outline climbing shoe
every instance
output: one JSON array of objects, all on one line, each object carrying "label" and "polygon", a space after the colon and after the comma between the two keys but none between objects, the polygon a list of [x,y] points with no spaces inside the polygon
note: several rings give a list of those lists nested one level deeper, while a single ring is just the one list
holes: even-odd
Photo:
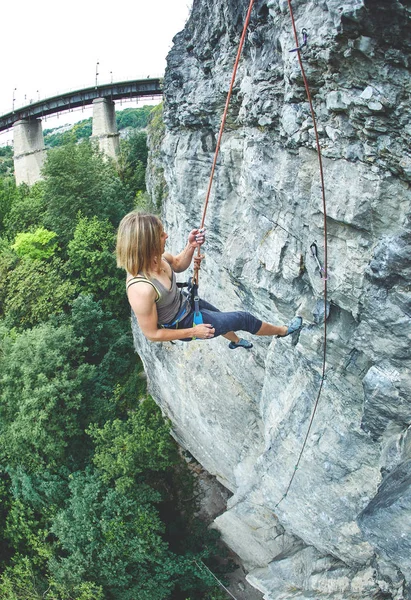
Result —
[{"label": "climbing shoe", "polygon": [[302,317],[299,316],[295,316],[291,321],[288,326],[288,328],[287,333],[283,336],[279,336],[281,337],[285,337],[291,335],[300,331],[302,327],[303,321]]},{"label": "climbing shoe", "polygon": [[253,344],[250,342],[242,338],[240,338],[238,343],[231,342],[229,343],[229,347],[230,349],[234,349],[242,347],[242,348],[249,349],[253,347]]}]

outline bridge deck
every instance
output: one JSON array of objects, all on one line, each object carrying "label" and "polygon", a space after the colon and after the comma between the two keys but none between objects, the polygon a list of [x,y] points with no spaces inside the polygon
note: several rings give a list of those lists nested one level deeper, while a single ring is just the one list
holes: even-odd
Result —
[{"label": "bridge deck", "polygon": [[103,97],[115,100],[129,98],[162,96],[162,80],[158,78],[149,78],[141,80],[137,80],[101,85],[70,92],[39,101],[17,109],[0,117],[0,132],[9,129],[17,121],[21,119],[27,119],[40,118],[44,116],[92,104],[93,100]]}]

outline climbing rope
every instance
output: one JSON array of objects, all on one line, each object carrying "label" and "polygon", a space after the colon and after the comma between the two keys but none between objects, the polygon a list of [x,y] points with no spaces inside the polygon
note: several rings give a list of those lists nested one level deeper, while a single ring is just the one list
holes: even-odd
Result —
[{"label": "climbing rope", "polygon": [[[296,52],[298,59],[313,122],[320,175],[323,211],[324,267],[319,266],[323,282],[324,304],[324,325],[322,370],[320,384],[315,402],[313,407],[309,424],[294,470],[285,492],[275,506],[275,509],[286,498],[293,482],[302,458],[312,426],[322,391],[326,372],[327,330],[327,281],[328,259],[326,202],[323,165],[315,112],[313,106],[311,95],[301,56],[301,51],[307,44],[308,36],[306,28],[302,30],[303,41],[300,45],[297,32],[291,0],[288,0],[289,9],[296,46],[289,52]],[[255,0],[250,0],[249,6],[244,24],[243,30],[239,45],[228,92],[216,146],[204,206],[200,228],[204,228],[205,220],[219,151],[237,71],[239,62],[253,7]],[[202,258],[200,248],[198,248],[198,253],[195,259],[193,279],[194,284],[198,285],[199,272]],[[317,249],[314,256],[318,263]]]},{"label": "climbing rope", "polygon": [[[326,366],[327,336],[327,271],[328,267],[327,244],[327,217],[324,178],[321,149],[319,141],[316,119],[309,86],[302,61],[300,50],[307,45],[307,31],[303,28],[303,44],[299,43],[291,1],[292,0],[288,0],[289,10],[296,44],[296,48],[289,52],[296,52],[304,82],[307,97],[309,104],[312,117],[315,135],[320,174],[322,197],[323,212],[324,260],[324,267],[319,266],[323,282],[324,304],[324,324],[323,347],[322,371],[320,384],[315,402],[313,407],[309,424],[294,470],[284,494],[273,508],[277,508],[282,501],[286,498],[290,489],[301,461],[312,426],[325,380]],[[314,255],[318,262],[317,254]]]},{"label": "climbing rope", "polygon": [[227,594],[232,598],[235,600],[237,600],[237,599],[223,584],[216,576],[207,566],[202,560],[201,562],[201,566],[195,559],[194,561],[200,569],[203,568],[209,572],[212,576],[218,583],[222,589],[224,589]]},{"label": "climbing rope", "polygon": [[[249,6],[244,24],[243,30],[238,49],[236,58],[233,69],[231,81],[228,92],[216,146],[205,200],[200,228],[204,228],[205,221],[215,170],[219,151],[222,137],[228,112],[229,105],[234,85],[240,58],[246,35],[251,15],[252,8],[255,0],[250,0]],[[195,262],[194,267],[193,282],[198,285],[199,272],[202,258],[200,248],[198,248],[198,253]]]}]

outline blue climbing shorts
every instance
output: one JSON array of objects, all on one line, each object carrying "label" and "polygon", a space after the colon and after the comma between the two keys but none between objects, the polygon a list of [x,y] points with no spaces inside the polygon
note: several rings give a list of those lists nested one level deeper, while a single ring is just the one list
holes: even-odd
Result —
[{"label": "blue climbing shorts", "polygon": [[[210,324],[215,328],[214,338],[223,335],[230,331],[245,331],[255,335],[258,332],[263,322],[247,312],[241,311],[223,312],[204,300],[200,299],[199,306],[203,319],[203,323]],[[178,329],[189,328],[193,326],[193,309],[191,312],[179,322]],[[192,338],[185,338],[181,341],[192,341]]]}]

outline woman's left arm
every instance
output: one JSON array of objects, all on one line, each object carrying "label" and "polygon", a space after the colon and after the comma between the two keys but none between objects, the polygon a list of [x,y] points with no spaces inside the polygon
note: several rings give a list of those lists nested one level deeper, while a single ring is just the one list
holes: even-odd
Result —
[{"label": "woman's left arm", "polygon": [[182,252],[175,256],[164,252],[164,257],[169,263],[174,271],[178,273],[186,270],[191,264],[195,250],[203,244],[205,240],[205,229],[193,229],[188,236],[188,243]]}]

